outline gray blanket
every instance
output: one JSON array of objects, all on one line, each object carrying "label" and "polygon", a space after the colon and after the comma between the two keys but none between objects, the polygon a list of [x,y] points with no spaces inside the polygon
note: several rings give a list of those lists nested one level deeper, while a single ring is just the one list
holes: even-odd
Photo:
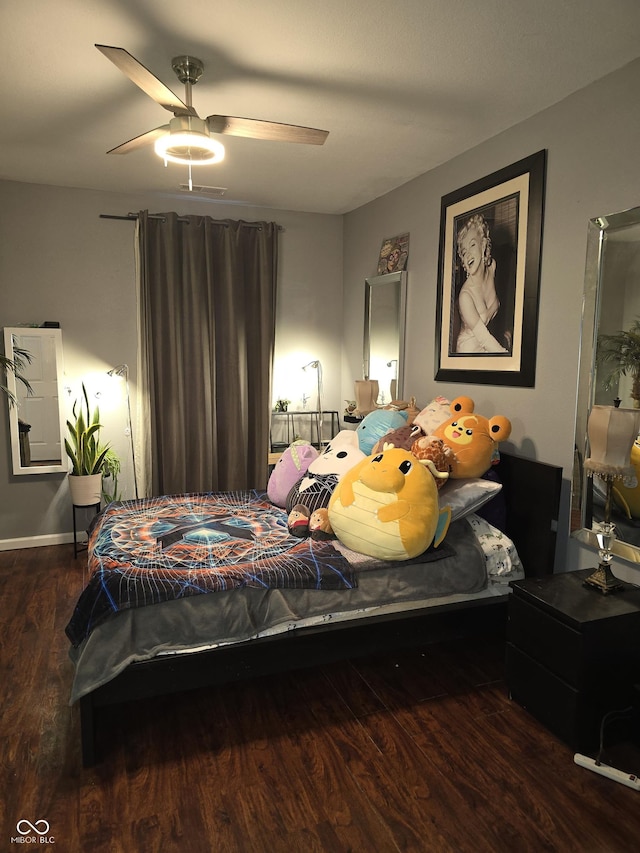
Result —
[{"label": "gray blanket", "polygon": [[121,612],[100,626],[78,647],[69,651],[76,668],[70,703],[113,679],[132,662],[149,660],[161,653],[186,651],[202,647],[247,641],[266,631],[293,629],[301,620],[317,617],[329,622],[336,614],[347,614],[391,604],[413,603],[456,594],[474,594],[486,589],[487,580],[484,556],[468,523],[462,520],[451,524],[445,540],[454,554],[432,562],[394,564],[372,561],[345,548],[340,549],[358,573],[358,587],[349,590],[281,589],[247,588],[165,602],[142,608]]}]

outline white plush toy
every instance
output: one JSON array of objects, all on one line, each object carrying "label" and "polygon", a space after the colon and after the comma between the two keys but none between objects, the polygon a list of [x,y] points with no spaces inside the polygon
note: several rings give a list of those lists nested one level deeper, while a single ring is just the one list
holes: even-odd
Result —
[{"label": "white plush toy", "polygon": [[360,449],[357,433],[351,430],[342,430],[332,439],[323,451],[309,466],[307,471],[293,487],[287,496],[286,509],[290,513],[295,505],[303,504],[311,513],[322,507],[327,507],[331,495],[339,479],[366,456]]}]

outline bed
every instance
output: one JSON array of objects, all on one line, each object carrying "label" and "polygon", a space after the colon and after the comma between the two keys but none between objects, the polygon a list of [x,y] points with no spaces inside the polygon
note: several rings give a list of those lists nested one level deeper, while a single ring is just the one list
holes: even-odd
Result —
[{"label": "bed", "polygon": [[[90,531],[88,580],[67,627],[74,670],[71,703],[80,705],[82,760],[86,767],[100,759],[98,723],[103,709],[116,704],[413,645],[469,635],[490,628],[503,631],[510,580],[553,572],[562,469],[503,453],[494,474],[501,485],[497,498],[506,535],[471,511],[458,514],[441,545],[406,563],[385,563],[356,554],[335,541],[294,540],[287,531],[287,515],[258,491],[207,495],[185,495],[113,504],[99,515]],[[211,553],[224,554],[211,568]]]}]

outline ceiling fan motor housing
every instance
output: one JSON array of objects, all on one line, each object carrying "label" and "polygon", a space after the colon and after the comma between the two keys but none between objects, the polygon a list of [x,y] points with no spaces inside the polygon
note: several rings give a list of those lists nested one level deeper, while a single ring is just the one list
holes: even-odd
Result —
[{"label": "ceiling fan motor housing", "polygon": [[181,83],[185,85],[187,84],[194,85],[202,75],[204,68],[203,62],[197,58],[185,55],[172,58],[172,68]]}]

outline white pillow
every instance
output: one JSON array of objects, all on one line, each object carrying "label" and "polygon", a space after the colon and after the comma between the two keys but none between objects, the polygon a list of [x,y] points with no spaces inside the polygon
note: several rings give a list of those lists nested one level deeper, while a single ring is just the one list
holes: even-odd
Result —
[{"label": "white pillow", "polygon": [[489,579],[508,577],[518,572],[523,573],[523,568],[514,543],[502,532],[477,515],[472,514],[466,519],[473,529],[484,555]]},{"label": "white pillow", "polygon": [[452,417],[452,413],[450,407],[450,401],[442,396],[438,396],[431,401],[425,408],[417,414],[413,421],[424,431],[425,435],[430,435],[440,426]]},{"label": "white pillow", "polygon": [[451,479],[439,490],[439,507],[451,506],[451,521],[455,521],[475,512],[497,494],[502,489],[502,484],[497,482],[480,478],[468,478],[464,479]]}]

